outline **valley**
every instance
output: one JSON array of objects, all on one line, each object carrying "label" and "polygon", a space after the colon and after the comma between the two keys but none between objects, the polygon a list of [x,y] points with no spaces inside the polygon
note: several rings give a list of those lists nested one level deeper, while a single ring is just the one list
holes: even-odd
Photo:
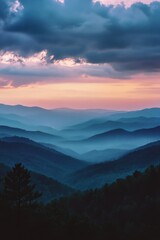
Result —
[{"label": "valley", "polygon": [[[34,107],[14,106],[0,105],[0,163],[10,169],[15,163],[21,163],[27,168],[40,176],[41,181],[37,181],[43,186],[43,182],[57,181],[57,184],[65,185],[67,189],[82,190],[99,188],[108,183],[111,183],[120,178],[124,178],[137,170],[143,171],[148,167],[152,165],[156,166],[160,164],[160,109],[147,109],[129,112],[118,112],[107,110],[87,110],[62,109],[50,110]],[[65,122],[68,117],[72,120],[69,122]],[[61,128],[57,125],[60,121]],[[53,192],[53,198],[57,197]],[[49,120],[46,122],[45,116]],[[62,190],[62,196],[65,191]],[[52,199],[50,195],[48,199]]]}]

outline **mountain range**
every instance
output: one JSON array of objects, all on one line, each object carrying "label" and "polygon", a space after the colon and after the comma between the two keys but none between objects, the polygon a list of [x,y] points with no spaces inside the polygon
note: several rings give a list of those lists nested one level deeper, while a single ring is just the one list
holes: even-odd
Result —
[{"label": "mountain range", "polygon": [[98,134],[91,137],[79,140],[65,140],[58,143],[58,145],[64,148],[69,148],[79,153],[79,154],[83,154],[87,152],[96,150],[97,151],[103,151],[108,149],[131,150],[138,147],[154,141],[160,140],[160,126],[158,126],[154,128],[145,129],[145,128],[134,131],[129,131],[122,129],[116,129]]},{"label": "mountain range", "polygon": [[70,173],[83,167],[87,165],[87,163],[83,161],[78,160],[52,149],[50,149],[40,144],[34,142],[28,139],[15,137],[11,137],[13,138],[2,138],[0,141],[0,162],[12,167],[15,163],[20,162],[28,168],[29,170],[38,172],[39,173],[58,180],[62,180],[66,173]]},{"label": "mountain range", "polygon": [[40,125],[54,128],[59,129],[75,124],[81,123],[81,122],[89,120],[96,117],[97,116],[103,117],[104,116],[108,116],[116,112],[116,111],[111,110],[91,109],[86,109],[82,110],[65,108],[53,109],[46,109],[38,107],[28,107],[20,105],[14,105],[12,106],[8,105],[0,104],[0,114],[4,115],[7,119],[15,120],[22,123],[26,125],[31,125],[35,126]]},{"label": "mountain range", "polygon": [[149,144],[148,144],[140,148],[138,148],[133,151],[114,161],[108,162],[104,162],[102,163],[89,166],[72,174],[68,176],[67,181],[68,183],[76,188],[83,189],[95,188],[103,186],[106,183],[110,183],[114,182],[117,178],[123,178],[137,170],[141,170],[142,172],[146,168],[152,165],[159,165],[160,163],[160,141]]},{"label": "mountain range", "polygon": [[145,127],[146,128],[152,128],[156,127],[160,125],[160,118],[158,117],[148,117],[150,118],[144,117],[139,117],[135,118],[121,118],[117,120],[107,120],[107,121],[102,118],[100,119],[96,119],[77,125],[75,125],[69,128],[66,128],[63,132],[65,137],[69,135],[71,137],[81,136],[81,138],[94,136],[94,135],[103,133],[109,131],[117,129],[123,129],[129,131],[133,131],[141,129]]},{"label": "mountain range", "polygon": [[118,178],[123,178],[137,170],[143,171],[151,165],[160,165],[160,108],[146,109],[136,111],[124,112],[97,109],[93,110],[55,109],[50,110],[37,107],[13,106],[0,104],[0,167],[0,175],[4,176],[6,169],[10,169],[15,163],[21,163],[32,172],[32,177],[33,181],[44,194],[43,201],[46,202],[51,199],[73,193],[75,189],[82,190],[93,188],[98,188],[107,183],[112,183]]}]

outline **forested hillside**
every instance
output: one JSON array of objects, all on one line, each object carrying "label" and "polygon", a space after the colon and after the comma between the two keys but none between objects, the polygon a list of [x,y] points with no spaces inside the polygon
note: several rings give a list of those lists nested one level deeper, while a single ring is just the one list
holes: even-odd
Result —
[{"label": "forested hillside", "polygon": [[110,185],[106,185],[100,189],[84,192],[80,192],[68,197],[53,201],[47,205],[36,205],[33,207],[29,207],[18,209],[10,206],[5,200],[5,196],[1,193],[0,210],[1,214],[0,219],[2,229],[1,232],[7,239],[18,236],[22,239],[26,240],[31,239],[44,239],[48,240],[53,239],[60,240],[71,239],[86,240],[90,239],[97,240],[103,240],[107,239],[116,240],[129,240],[151,239],[158,240],[160,236],[160,167],[149,167],[143,174],[137,171],[132,176],[128,176],[125,180],[118,180],[114,183]]}]

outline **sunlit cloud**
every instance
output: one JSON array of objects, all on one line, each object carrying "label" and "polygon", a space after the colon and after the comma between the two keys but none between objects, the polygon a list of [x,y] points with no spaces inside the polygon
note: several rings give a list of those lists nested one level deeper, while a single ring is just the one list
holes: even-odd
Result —
[{"label": "sunlit cloud", "polygon": [[0,51],[0,63],[3,64],[9,65],[12,64],[18,64],[27,65],[31,65],[31,66],[35,64],[47,64],[47,60],[46,62],[47,56],[47,52],[48,51],[44,50],[42,52],[36,53],[31,56],[27,57],[23,57],[16,53],[12,51]]},{"label": "sunlit cloud", "polygon": [[54,62],[54,65],[61,66],[72,67],[86,65],[91,65],[84,60],[86,59],[78,59],[70,58],[66,58],[62,60],[58,60]]},{"label": "sunlit cloud", "polygon": [[37,53],[33,54],[32,56],[24,57],[20,56],[18,53],[7,51],[6,52],[0,51],[0,74],[2,77],[0,81],[1,83],[1,87],[4,87],[5,83],[10,86],[14,86],[17,87],[23,85],[28,85],[39,82],[39,83],[44,82],[68,82],[66,81],[73,82],[95,82],[95,77],[99,77],[99,82],[105,82],[107,77],[112,79],[117,78],[122,79],[130,76],[130,72],[129,74],[125,72],[120,73],[114,70],[112,66],[108,64],[93,64],[89,63],[84,59],[66,58],[62,60],[54,60],[54,56],[50,56],[49,63],[48,60],[48,55],[46,50]]},{"label": "sunlit cloud", "polygon": [[[138,1],[136,0],[99,0],[99,2],[100,2],[107,5],[112,4],[117,5],[118,4],[122,4],[122,3],[126,5],[124,6],[130,6]],[[147,3],[147,4],[153,2],[153,0],[141,0],[138,2]],[[98,2],[98,0],[94,0],[94,2]]]},{"label": "sunlit cloud", "polygon": [[11,4],[10,8],[11,12],[17,13],[18,12],[24,9],[23,5],[18,1],[20,0],[16,0],[13,2],[11,2]]},{"label": "sunlit cloud", "polygon": [[[136,0],[93,0],[93,2],[99,2],[104,4],[107,5],[113,4],[114,5],[121,4],[125,4],[126,6],[130,6],[138,1]],[[141,0],[138,2],[149,3],[153,2],[153,0]],[[65,0],[55,0],[58,2],[64,3]]]}]

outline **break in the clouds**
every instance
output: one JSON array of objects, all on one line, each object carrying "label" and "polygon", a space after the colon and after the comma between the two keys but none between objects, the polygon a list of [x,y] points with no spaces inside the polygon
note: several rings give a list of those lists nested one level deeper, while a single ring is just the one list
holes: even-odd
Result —
[{"label": "break in the clouds", "polygon": [[[123,4],[114,6],[104,4],[90,0],[65,0],[63,3],[55,0],[0,0],[0,75],[3,79],[1,85],[9,84],[10,80],[12,85],[19,85],[28,83],[26,79],[29,76],[31,82],[37,82],[40,78],[65,79],[79,76],[92,76],[118,78],[125,78],[137,73],[160,72],[160,26],[159,22],[160,16],[160,2],[153,2],[149,4],[141,3],[136,3],[127,8]],[[18,79],[23,76],[23,80]]]}]

